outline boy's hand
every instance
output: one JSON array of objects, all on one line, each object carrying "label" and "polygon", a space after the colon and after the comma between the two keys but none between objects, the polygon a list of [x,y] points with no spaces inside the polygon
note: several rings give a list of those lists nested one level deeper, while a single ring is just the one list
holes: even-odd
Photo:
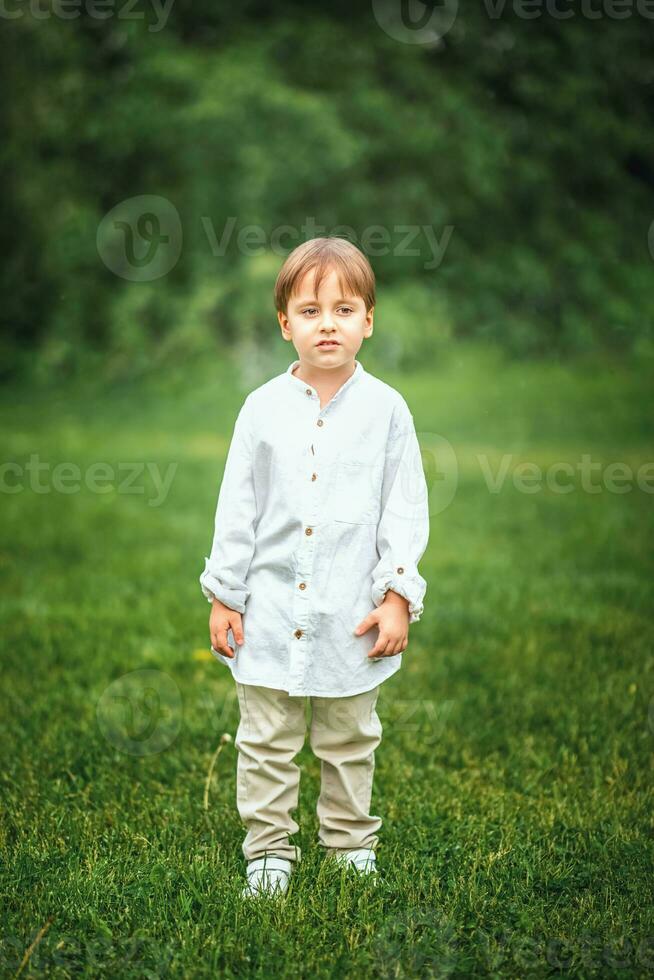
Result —
[{"label": "boy's hand", "polygon": [[374,624],[379,626],[379,635],[375,645],[368,655],[369,659],[378,658],[395,655],[404,651],[408,645],[409,619],[408,603],[406,599],[390,589],[386,594],[384,602],[361,621],[354,631],[356,635],[361,635],[368,631]]},{"label": "boy's hand", "polygon": [[222,653],[229,658],[234,658],[235,654],[232,648],[227,643],[227,631],[231,627],[236,644],[242,645],[244,640],[241,613],[226,606],[214,597],[212,604],[209,625],[210,629],[211,645],[217,651]]}]

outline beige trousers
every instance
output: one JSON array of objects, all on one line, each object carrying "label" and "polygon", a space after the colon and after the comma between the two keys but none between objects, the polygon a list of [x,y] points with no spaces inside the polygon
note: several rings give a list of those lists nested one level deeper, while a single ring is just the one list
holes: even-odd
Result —
[{"label": "beige trousers", "polygon": [[[234,744],[238,750],[237,771],[237,805],[241,819],[247,830],[242,849],[247,862],[270,853],[299,863],[302,849],[289,841],[289,836],[300,830],[292,815],[299,803],[300,769],[293,760],[304,744],[306,733],[306,698],[262,686],[244,685],[236,682],[241,716]],[[382,819],[369,813],[375,764],[374,753],[381,741],[382,725],[375,709],[380,690],[379,685],[371,690],[348,698],[311,697],[310,745],[315,756],[321,760],[321,789],[317,804],[320,843],[331,855],[356,848],[376,847]]]}]

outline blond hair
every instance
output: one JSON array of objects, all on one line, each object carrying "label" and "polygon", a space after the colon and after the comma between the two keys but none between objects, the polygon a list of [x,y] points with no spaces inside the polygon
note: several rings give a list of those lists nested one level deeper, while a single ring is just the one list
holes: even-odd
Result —
[{"label": "blond hair", "polygon": [[274,296],[276,309],[286,314],[289,300],[304,275],[315,268],[314,282],[316,295],[325,276],[332,268],[336,271],[339,278],[339,283],[343,292],[349,290],[352,295],[360,296],[364,300],[367,313],[375,304],[375,276],[369,261],[360,249],[347,239],[336,237],[319,237],[307,241],[296,247],[286,258],[278,275],[274,289]]}]

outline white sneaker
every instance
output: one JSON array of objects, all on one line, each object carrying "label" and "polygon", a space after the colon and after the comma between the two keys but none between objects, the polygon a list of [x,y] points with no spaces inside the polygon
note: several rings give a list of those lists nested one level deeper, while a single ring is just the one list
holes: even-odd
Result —
[{"label": "white sneaker", "polygon": [[292,870],[292,864],[290,860],[271,855],[266,856],[248,862],[246,874],[247,882],[242,891],[243,898],[270,895],[280,895],[286,892]]},{"label": "white sneaker", "polygon": [[361,848],[352,850],[342,853],[338,853],[334,855],[334,860],[340,865],[353,867],[358,871],[368,875],[376,876],[378,872],[376,866],[376,857],[374,849],[370,848]]}]

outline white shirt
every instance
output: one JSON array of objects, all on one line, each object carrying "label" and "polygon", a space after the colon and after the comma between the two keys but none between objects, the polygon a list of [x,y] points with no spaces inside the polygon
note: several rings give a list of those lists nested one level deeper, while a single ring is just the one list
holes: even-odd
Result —
[{"label": "white shirt", "polygon": [[226,636],[236,656],[232,659],[211,648],[216,658],[230,668],[236,682],[285,690],[289,695],[341,697],[368,691],[400,669],[403,654],[371,659],[366,657],[380,635],[376,625],[358,637],[353,632],[361,620],[382,603],[389,588],[409,600],[409,621],[414,624],[421,616],[427,583],[417,569],[429,537],[428,493],[412,414],[401,393],[371,374],[355,359],[355,370],[322,409],[317,390],[292,373],[301,363],[296,359],[285,371],[248,393],[236,420],[217,501],[212,549],[199,580],[204,595],[243,613],[244,644],[236,645],[231,629]]}]

